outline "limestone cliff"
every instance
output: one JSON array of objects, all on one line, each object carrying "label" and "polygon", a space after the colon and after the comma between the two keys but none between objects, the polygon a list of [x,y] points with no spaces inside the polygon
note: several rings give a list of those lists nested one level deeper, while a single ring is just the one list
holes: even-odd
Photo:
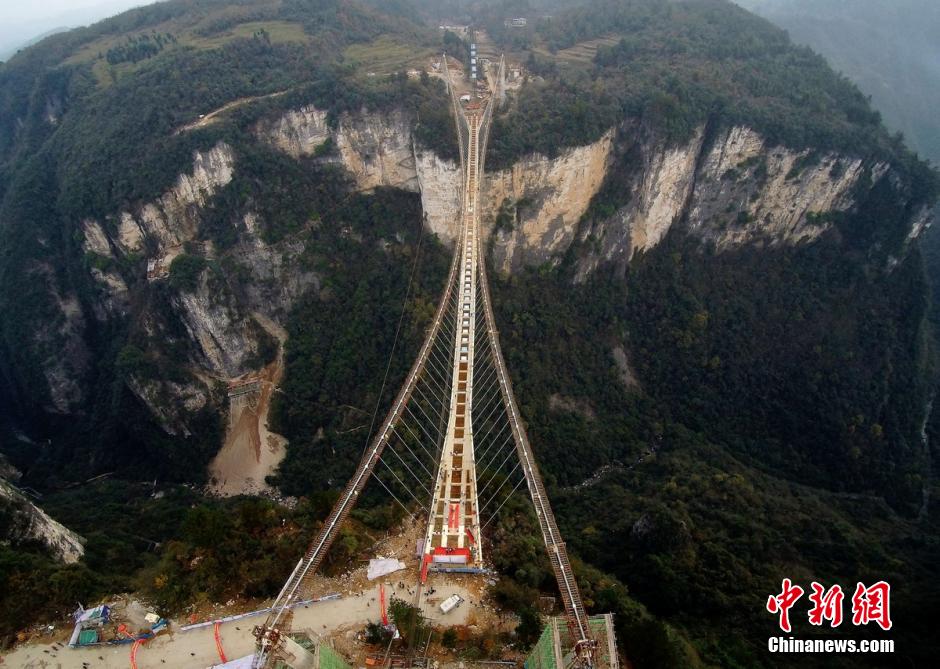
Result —
[{"label": "limestone cliff", "polygon": [[50,517],[10,484],[0,478],[0,521],[3,525],[0,535],[0,543],[21,544],[27,542],[36,542],[44,546],[52,556],[65,563],[75,563],[84,555],[84,539]]},{"label": "limestone cliff", "polygon": [[[716,131],[701,126],[686,143],[669,143],[641,124],[627,121],[589,145],[566,149],[554,158],[531,154],[507,169],[487,173],[482,184],[482,221],[496,269],[507,274],[528,266],[557,263],[576,244],[576,280],[583,280],[604,263],[624,269],[636,254],[651,251],[677,226],[720,250],[743,244],[798,244],[815,239],[832,225],[830,212],[847,211],[879,180],[896,178],[889,166],[835,153],[818,153],[773,146],[747,126]],[[166,304],[176,327],[156,310],[138,314],[137,320],[152,342],[175,342],[187,351],[188,378],[173,380],[134,375],[127,383],[169,434],[190,434],[189,416],[206,408],[221,408],[216,386],[257,370],[265,336],[257,317],[284,328],[290,308],[306,291],[319,289],[320,279],[300,262],[305,247],[299,236],[269,244],[260,233],[263,221],[250,211],[235,223],[237,240],[225,253],[226,272],[218,272],[221,260],[201,229],[203,208],[234,176],[238,167],[236,151],[222,142],[210,150],[194,154],[192,168],[158,199],[103,219],[83,221],[83,245],[100,298],[92,307],[98,320],[129,316],[134,293],[165,280],[170,262],[182,252],[200,255],[209,262],[192,291],[171,290]],[[254,136],[296,159],[309,158],[343,167],[360,191],[389,186],[420,194],[427,228],[448,244],[456,238],[461,181],[460,166],[421,147],[412,133],[416,121],[403,111],[346,113],[332,121],[324,110],[305,106],[253,124]],[[45,370],[56,408],[64,413],[81,402],[80,376],[88,366],[80,345],[83,315],[69,295],[57,296],[63,316],[56,335],[74,333],[75,355],[53,359]],[[926,211],[911,220],[911,239],[930,222]],[[606,198],[601,207],[592,207],[599,197]],[[146,282],[140,259],[147,260]]]},{"label": "limestone cliff", "polygon": [[91,355],[84,337],[87,322],[77,295],[74,291],[63,291],[56,279],[55,270],[49,263],[40,263],[32,270],[33,278],[46,287],[50,303],[55,309],[55,317],[43,322],[32,334],[33,347],[42,357],[42,373],[46,383],[50,404],[44,407],[46,411],[56,414],[65,414],[81,412],[85,394],[82,382],[91,365]]},{"label": "limestone cliff", "polygon": [[194,153],[193,170],[191,174],[181,174],[174,186],[155,201],[144,205],[136,212],[124,212],[120,214],[115,242],[124,253],[141,251],[145,241],[150,242],[158,252],[165,252],[195,238],[199,225],[198,211],[214,193],[231,181],[233,174],[235,157],[231,148],[223,142],[207,152]]},{"label": "limestone cliff", "polygon": [[[637,123],[626,122],[590,145],[563,150],[555,159],[532,154],[505,170],[487,173],[482,184],[484,231],[492,236],[492,259],[498,270],[509,273],[523,266],[557,262],[575,241],[584,243],[577,263],[580,280],[606,261],[625,266],[636,253],[652,250],[676,224],[720,249],[743,244],[797,244],[815,239],[832,225],[828,213],[851,210],[861,195],[855,187],[864,183],[868,189],[883,178],[894,178],[889,166],[851,156],[774,146],[749,127],[735,127],[710,135],[703,125],[684,143],[673,145]],[[363,190],[385,185],[420,192],[428,228],[449,244],[455,237],[461,178],[458,166],[414,145],[411,119],[401,112],[384,115],[370,113],[344,114],[331,129],[325,112],[309,106],[257,126],[257,135],[292,156],[316,155],[329,139],[338,147],[332,160],[343,166]],[[593,200],[605,183],[621,194],[622,206],[602,220],[584,220]],[[911,220],[911,239],[930,223],[927,209]],[[619,163],[627,169],[613,169]]]},{"label": "limestone cliff", "polygon": [[443,160],[433,152],[418,149],[416,153],[416,163],[417,181],[420,191],[425,220],[429,230],[436,234],[446,244],[454,243],[459,233],[459,216],[461,184],[461,171],[459,165],[452,161]]},{"label": "limestone cliff", "polygon": [[537,155],[533,155],[505,170],[485,175],[482,190],[484,205],[483,224],[487,234],[493,229],[498,211],[504,204],[511,207],[515,221],[509,228],[496,230],[493,240],[493,259],[497,268],[507,273],[523,265],[537,265],[555,258],[566,250],[575,239],[578,223],[604,181],[611,156],[614,132],[610,131],[597,142],[587,146],[567,150],[553,160]]},{"label": "limestone cliff", "polygon": [[200,220],[199,211],[216,192],[231,181],[234,168],[234,152],[226,143],[220,143],[209,151],[194,153],[192,173],[178,175],[176,184],[155,201],[143,204],[134,211],[123,211],[102,223],[92,219],[85,220],[82,225],[84,234],[83,247],[86,254],[91,254],[99,261],[92,263],[91,273],[101,289],[102,296],[97,314],[102,320],[106,314],[124,314],[127,308],[128,292],[127,282],[114,261],[119,257],[142,254],[154,261],[154,266],[166,267],[181,252],[183,244],[196,238]]},{"label": "limestone cliff", "polygon": [[257,325],[244,314],[225,285],[208,271],[203,271],[195,291],[180,291],[172,298],[172,302],[186,329],[189,341],[196,345],[199,367],[212,374],[224,378],[240,376],[251,369],[249,358],[258,351]]},{"label": "limestone cliff", "polygon": [[326,111],[319,110],[312,106],[308,106],[297,110],[290,111],[277,120],[260,124],[256,130],[259,135],[281,150],[295,158],[306,156],[315,155],[332,135],[332,131],[328,124],[328,115]]},{"label": "limestone cliff", "polygon": [[381,186],[394,187],[416,192],[418,188],[411,131],[412,121],[403,113],[398,111],[382,115],[365,113],[356,115],[344,114],[341,118],[334,139],[343,166],[354,175],[360,188],[366,190]]},{"label": "limestone cliff", "polygon": [[[152,342],[172,345],[188,352],[187,358],[174,360],[190,369],[187,378],[151,378],[136,372],[126,379],[129,389],[140,398],[167,434],[190,435],[189,417],[216,401],[212,390],[216,382],[234,379],[254,370],[266,336],[250,314],[257,312],[283,323],[293,301],[309,288],[317,286],[317,276],[299,266],[297,259],[304,249],[290,240],[274,245],[265,244],[259,236],[257,217],[249,212],[238,227],[238,242],[229,254],[230,269],[238,269],[243,280],[235,287],[224,272],[209,268],[202,272],[194,289],[171,291],[168,302],[171,312],[147,308],[136,316],[139,328]],[[172,260],[184,252],[201,256],[213,263],[217,252],[201,233],[202,211],[213,195],[232,180],[236,166],[234,150],[223,142],[208,151],[194,153],[192,171],[179,176],[174,186],[154,201],[101,221],[83,221],[83,251],[92,259],[89,270],[99,289],[99,298],[93,306],[98,319],[130,316],[131,284],[139,295],[150,293],[150,287],[166,281]],[[69,388],[60,383],[63,395]]]},{"label": "limestone cliff", "polygon": [[[394,187],[420,193],[428,228],[448,244],[456,238],[461,182],[460,166],[416,145],[412,135],[413,121],[400,111],[383,115],[366,112],[342,115],[334,129],[327,125],[325,112],[308,106],[287,113],[275,120],[259,124],[255,132],[268,143],[295,157],[317,155],[329,139],[337,149],[333,160],[346,169],[359,188],[366,190],[381,186]],[[522,263],[538,263],[570,244],[574,236],[574,228],[603,181],[614,137],[612,130],[593,145],[571,149],[554,161],[541,156],[531,156],[507,170],[488,175],[483,185],[484,227],[490,229],[503,202],[525,202],[518,226],[512,233],[501,233],[496,243],[501,266],[508,270]]]},{"label": "limestone cliff", "polygon": [[456,219],[459,207],[460,179],[459,166],[415,145],[412,132],[414,121],[401,111],[384,114],[363,111],[356,114],[342,114],[334,128],[327,125],[327,113],[310,105],[287,113],[275,120],[259,123],[255,129],[256,134],[264,141],[294,157],[320,155],[329,139],[336,149],[323,157],[342,166],[354,180],[360,190],[369,190],[379,187],[393,187],[421,194],[427,227],[447,243],[453,241],[457,235]]},{"label": "limestone cliff", "polygon": [[[820,154],[808,150],[798,151],[779,146],[770,146],[757,132],[745,127],[733,127],[706,141],[704,126],[686,143],[674,147],[639,130],[623,132],[620,151],[640,156],[627,174],[618,174],[618,190],[627,192],[626,203],[612,215],[600,220],[583,221],[577,234],[585,249],[578,264],[578,276],[581,280],[603,262],[614,262],[624,267],[637,252],[650,251],[676,224],[720,250],[743,244],[793,245],[814,240],[832,226],[830,213],[850,211],[881,178],[895,178],[889,166],[831,152]],[[911,221],[911,239],[928,224],[926,211]]]}]

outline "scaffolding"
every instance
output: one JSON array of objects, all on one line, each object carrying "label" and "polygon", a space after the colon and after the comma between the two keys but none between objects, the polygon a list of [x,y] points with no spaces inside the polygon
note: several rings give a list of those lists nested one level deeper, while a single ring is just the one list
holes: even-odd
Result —
[{"label": "scaffolding", "polygon": [[341,659],[337,653],[331,648],[324,644],[320,644],[318,651],[318,669],[350,669],[349,665]]},{"label": "scaffolding", "polygon": [[[548,621],[540,637],[524,663],[525,669],[565,669],[573,664],[575,659],[573,651],[577,640],[572,638],[564,617],[553,617]],[[612,614],[591,616],[588,620],[591,636],[597,643],[593,665],[593,669],[619,669],[619,660],[616,648]]]},{"label": "scaffolding", "polygon": [[560,664],[556,654],[555,641],[558,637],[557,632],[557,620],[553,618],[545,627],[539,639],[531,651],[524,664],[524,669],[564,669],[558,665]]}]

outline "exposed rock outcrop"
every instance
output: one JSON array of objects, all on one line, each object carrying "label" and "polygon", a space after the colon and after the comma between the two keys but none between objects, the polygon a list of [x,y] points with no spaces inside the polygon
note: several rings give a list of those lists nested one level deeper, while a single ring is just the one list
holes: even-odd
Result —
[{"label": "exposed rock outcrop", "polygon": [[180,291],[173,299],[173,303],[188,333],[190,341],[196,344],[198,352],[201,356],[200,367],[212,374],[227,378],[237,377],[250,370],[250,358],[258,352],[258,327],[250,317],[243,314],[222,283],[214,278],[209,271],[204,271],[200,278],[198,288],[193,291]]},{"label": "exposed rock outcrop", "polygon": [[130,376],[127,380],[128,387],[148,408],[154,419],[164,432],[172,436],[189,437],[192,433],[189,423],[192,415],[206,407],[211,397],[211,390],[207,384],[212,380],[193,377],[188,383],[179,383],[166,379],[151,379],[134,376]]},{"label": "exposed rock outcrop", "polygon": [[380,114],[363,111],[357,114],[343,114],[334,128],[328,126],[326,112],[307,106],[287,113],[275,121],[262,122],[256,128],[256,134],[271,145],[296,158],[316,156],[328,139],[336,148],[334,155],[322,157],[344,166],[360,190],[369,190],[378,187],[393,187],[420,193],[428,228],[446,243],[452,243],[458,233],[457,216],[459,212],[460,168],[454,161],[443,160],[433,152],[416,146],[413,137],[413,120],[401,111]]},{"label": "exposed rock outcrop", "polygon": [[47,264],[38,264],[33,271],[35,279],[47,288],[50,304],[55,305],[56,315],[42,324],[32,335],[34,350],[41,356],[43,373],[50,403],[44,408],[51,413],[67,414],[81,411],[85,396],[83,381],[89,369],[91,356],[84,338],[86,322],[78,297],[73,291],[61,292],[54,267]]},{"label": "exposed rock outcrop", "polygon": [[459,234],[459,218],[461,183],[461,167],[455,162],[442,159],[433,152],[417,149],[416,154],[416,174],[421,196],[426,225],[430,231],[435,233],[445,245],[455,242]]},{"label": "exposed rock outcrop", "polygon": [[286,323],[289,310],[296,300],[310,290],[320,290],[320,279],[317,274],[305,268],[299,259],[305,248],[302,243],[290,238],[275,244],[266,243],[258,233],[259,223],[255,214],[249,213],[243,217],[244,232],[240,235],[238,244],[229,252],[229,258],[245,275],[248,280],[239,283],[247,308],[254,312],[263,314],[279,325]]},{"label": "exposed rock outcrop", "polygon": [[630,363],[626,350],[623,346],[618,345],[612,349],[611,354],[620,380],[624,387],[629,390],[637,390],[641,387],[635,371]]},{"label": "exposed rock outcrop", "polygon": [[164,252],[194,238],[198,230],[199,221],[198,210],[222,187],[228,184],[233,177],[235,157],[231,147],[221,142],[208,152],[195,152],[192,174],[181,174],[174,186],[155,201],[145,204],[136,212],[121,212],[115,242],[124,253],[140,251],[145,240],[154,244],[158,252]]},{"label": "exposed rock outcrop", "polygon": [[[249,212],[238,227],[238,242],[230,253],[231,266],[243,270],[236,297],[226,275],[206,268],[200,275],[195,289],[174,291],[168,302],[173,313],[143,313],[139,323],[152,341],[166,341],[170,338],[164,322],[167,317],[176,317],[184,332],[190,359],[175,361],[188,367],[192,376],[187,380],[152,379],[136,374],[127,379],[130,390],[147,405],[152,415],[168,434],[187,436],[191,433],[189,419],[214,401],[213,385],[246,374],[256,365],[265,334],[249,313],[256,311],[283,324],[294,301],[307,290],[319,286],[316,274],[302,268],[298,260],[303,250],[302,244],[289,240],[273,245],[261,241],[258,218]],[[233,179],[236,155],[228,145],[222,142],[209,151],[194,153],[192,172],[179,175],[175,185],[155,201],[121,213],[103,224],[94,220],[83,221],[84,250],[92,259],[90,271],[101,291],[94,307],[99,319],[128,313],[129,293],[127,271],[143,271],[140,263],[121,262],[142,256],[147,259],[147,281],[164,281],[172,260],[183,252],[183,245],[201,239],[202,211],[210,198]],[[301,154],[314,143],[316,118],[283,148]],[[185,248],[212,261],[215,252],[210,242],[200,242]],[[65,395],[70,387],[58,381],[59,395]],[[304,118],[299,112],[292,119]],[[57,371],[50,366],[49,375]]]},{"label": "exposed rock outcrop", "polygon": [[[639,124],[626,123],[590,145],[568,149],[553,159],[531,154],[508,169],[486,173],[482,187],[484,233],[493,235],[492,256],[498,270],[511,273],[523,266],[557,262],[575,241],[586,242],[578,263],[578,278],[582,280],[603,262],[614,262],[625,268],[635,253],[652,250],[680,221],[693,234],[721,249],[743,244],[796,244],[815,239],[832,225],[826,213],[850,210],[856,203],[856,184],[890,177],[890,167],[835,153],[820,154],[770,145],[754,130],[739,125],[710,138],[703,125],[686,143],[671,145]],[[387,185],[421,193],[428,228],[449,244],[456,237],[461,179],[459,166],[414,146],[411,118],[400,112],[382,115],[365,112],[343,115],[333,129],[328,126],[325,112],[308,106],[256,127],[259,136],[292,156],[315,155],[324,142],[332,139],[338,150],[332,159],[344,167],[363,190]],[[594,198],[609,179],[622,179],[615,187],[627,204],[603,220],[582,221]],[[928,210],[912,222],[911,238],[929,224]],[[614,171],[612,166],[629,154],[628,170]],[[501,209],[503,225],[495,225]]]},{"label": "exposed rock outcrop", "polygon": [[494,261],[497,268],[507,273],[523,265],[537,265],[556,257],[568,248],[575,238],[578,223],[605,180],[615,133],[611,131],[592,145],[566,150],[554,160],[538,155],[533,155],[505,170],[485,175],[482,189],[482,199],[485,204],[483,223],[487,231],[492,230],[498,210],[504,202],[516,207],[516,222],[510,230],[496,230],[493,242]]},{"label": "exposed rock outcrop", "polygon": [[127,313],[129,296],[127,281],[113,261],[119,256],[146,253],[156,262],[165,267],[180,251],[183,243],[193,240],[197,235],[200,221],[199,211],[216,192],[232,180],[234,168],[234,152],[226,143],[220,143],[208,152],[194,152],[192,174],[180,174],[175,185],[155,201],[143,205],[133,212],[123,211],[105,225],[92,219],[83,220],[83,250],[94,257],[90,272],[101,290],[101,298],[96,308],[96,315],[101,321],[109,315],[123,315]]},{"label": "exposed rock outcrop", "polygon": [[77,562],[84,553],[84,539],[47,515],[15,488],[0,478],[0,519],[3,531],[0,535],[0,542],[16,545],[28,542],[37,542],[46,547],[50,554],[60,561],[67,563]]},{"label": "exposed rock outcrop", "polygon": [[[715,245],[718,250],[749,243],[793,245],[816,239],[833,224],[826,213],[847,211],[857,204],[857,185],[891,177],[889,166],[833,153],[817,154],[808,150],[798,151],[768,144],[757,132],[745,127],[734,127],[705,143],[703,127],[688,142],[679,146],[668,146],[658,139],[636,135],[626,141],[638,149],[643,161],[625,185],[630,194],[627,204],[607,219],[585,223],[577,235],[587,248],[579,263],[578,278],[583,279],[602,262],[628,263],[635,253],[653,249],[676,224],[682,222],[691,233]],[[927,224],[926,220],[912,223],[912,235]]]},{"label": "exposed rock outcrop", "polygon": [[414,192],[418,191],[417,177],[412,139],[412,121],[404,112],[398,111],[382,114],[363,112],[356,114],[343,114],[334,128],[327,124],[327,113],[312,106],[308,106],[288,112],[275,121],[262,122],[255,129],[257,135],[273,146],[296,158],[317,155],[329,139],[335,145],[335,154],[329,157],[344,166],[355,180],[359,189],[367,190],[382,186],[400,188]]},{"label": "exposed rock outcrop", "polygon": [[[747,128],[736,127],[721,136],[707,153],[696,175],[696,192],[690,208],[690,227],[723,248],[760,239],[793,244],[816,238],[827,227],[813,222],[812,215],[849,209],[853,204],[852,190],[866,169],[862,160],[832,153],[816,158],[808,151],[795,152],[782,147],[768,147],[757,133]],[[884,172],[886,165],[877,164],[866,167],[875,176]]]},{"label": "exposed rock outcrop", "polygon": [[293,110],[288,112],[278,120],[262,124],[257,129],[258,133],[279,149],[295,158],[306,156],[315,155],[325,142],[332,137],[332,131],[328,124],[328,113],[311,106],[307,106],[297,110]]},{"label": "exposed rock outcrop", "polygon": [[418,187],[412,136],[412,120],[400,110],[384,114],[343,114],[334,138],[342,162],[348,171],[354,175],[359,188],[366,190],[381,186],[398,188],[418,193]]}]

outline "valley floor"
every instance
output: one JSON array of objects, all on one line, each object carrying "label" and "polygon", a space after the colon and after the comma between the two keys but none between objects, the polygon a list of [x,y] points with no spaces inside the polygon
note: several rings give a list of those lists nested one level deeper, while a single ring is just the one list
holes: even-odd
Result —
[{"label": "valley floor", "polygon": [[268,423],[272,397],[282,379],[284,370],[283,351],[287,333],[278,325],[257,312],[254,317],[279,343],[277,359],[258,374],[259,391],[251,395],[250,399],[230,399],[229,418],[224,444],[209,466],[211,492],[224,496],[231,496],[243,494],[270,494],[274,492],[266,482],[266,477],[274,473],[286,454],[287,440],[269,429]]}]

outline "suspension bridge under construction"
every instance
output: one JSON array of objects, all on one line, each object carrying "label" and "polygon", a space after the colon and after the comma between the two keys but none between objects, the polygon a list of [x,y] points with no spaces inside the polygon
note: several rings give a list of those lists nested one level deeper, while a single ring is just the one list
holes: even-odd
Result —
[{"label": "suspension bridge under construction", "polygon": [[485,531],[513,493],[525,485],[531,499],[564,607],[563,619],[552,618],[526,664],[531,669],[562,669],[566,667],[619,668],[611,615],[588,617],[513,394],[512,385],[502,353],[489,290],[481,228],[480,188],[494,110],[504,101],[505,59],[478,75],[475,47],[470,53],[471,77],[454,81],[446,57],[441,60],[458,132],[463,181],[460,212],[460,230],[447,282],[422,347],[379,430],[375,432],[354,473],[319,532],[288,578],[263,624],[253,629],[258,647],[251,665],[255,669],[319,667],[331,653],[303,647],[292,634],[292,607],[309,596],[311,580],[368,483],[373,480],[409,512],[418,509],[427,517],[415,599],[420,600],[425,583],[438,572],[480,574],[486,571],[483,548]]}]

